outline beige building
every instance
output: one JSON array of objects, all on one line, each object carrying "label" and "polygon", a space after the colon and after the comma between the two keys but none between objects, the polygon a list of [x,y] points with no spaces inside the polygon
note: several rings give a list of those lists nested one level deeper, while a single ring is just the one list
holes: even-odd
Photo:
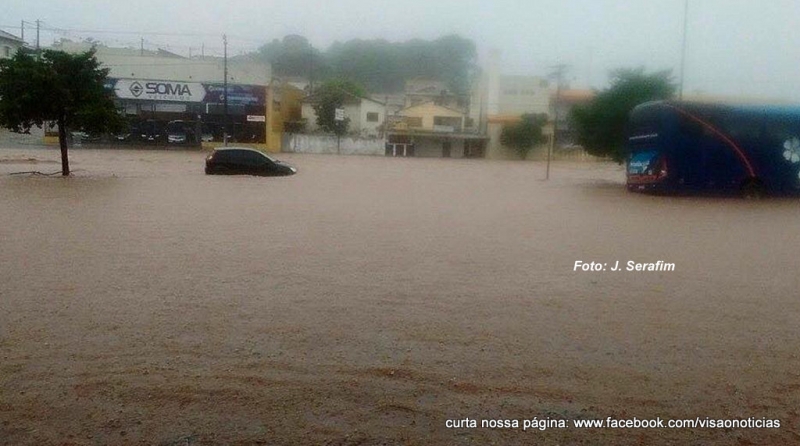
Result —
[{"label": "beige building", "polygon": [[451,91],[445,83],[441,81],[423,78],[415,78],[407,81],[405,85],[404,97],[405,101],[404,105],[406,108],[430,102],[435,104],[464,112],[466,112],[468,107],[468,98],[463,95],[458,95]]},{"label": "beige building", "polygon": [[485,137],[480,133],[478,128],[464,111],[443,106],[430,101],[420,104],[405,108],[392,118],[392,123],[387,139],[386,156],[397,156],[438,157],[482,157],[484,152]]}]

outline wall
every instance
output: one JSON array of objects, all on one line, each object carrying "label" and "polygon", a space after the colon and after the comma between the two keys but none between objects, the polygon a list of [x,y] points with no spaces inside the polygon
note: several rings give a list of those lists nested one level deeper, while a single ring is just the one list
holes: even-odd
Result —
[{"label": "wall", "polygon": [[0,59],[9,58],[13,57],[16,53],[18,49],[22,46],[22,42],[11,38],[6,38],[0,35]]},{"label": "wall", "polygon": [[340,139],[340,149],[337,151],[337,137],[330,135],[304,134],[284,134],[282,152],[295,153],[326,154],[365,155],[372,155],[385,156],[384,138],[366,138],[345,136]]},{"label": "wall", "polygon": [[[360,112],[361,130],[362,136],[379,137],[379,127],[384,123],[386,106],[382,104],[367,100],[362,100]],[[367,114],[370,113],[378,113],[378,120],[374,122],[367,121]]]},{"label": "wall", "polygon": [[312,104],[304,101],[301,105],[301,113],[302,119],[304,119],[306,123],[305,127],[306,131],[311,132],[316,131],[320,128],[317,124],[317,116]]},{"label": "wall", "polygon": [[548,84],[546,80],[537,76],[500,76],[498,87],[498,114],[550,113],[550,93]]}]

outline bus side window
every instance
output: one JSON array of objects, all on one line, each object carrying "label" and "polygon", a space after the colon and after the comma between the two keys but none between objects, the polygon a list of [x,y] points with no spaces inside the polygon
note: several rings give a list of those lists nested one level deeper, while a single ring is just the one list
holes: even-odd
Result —
[{"label": "bus side window", "polygon": [[800,139],[800,121],[787,119],[774,119],[767,122],[764,141],[765,147],[780,151],[784,150],[783,146],[785,142],[794,138]]}]

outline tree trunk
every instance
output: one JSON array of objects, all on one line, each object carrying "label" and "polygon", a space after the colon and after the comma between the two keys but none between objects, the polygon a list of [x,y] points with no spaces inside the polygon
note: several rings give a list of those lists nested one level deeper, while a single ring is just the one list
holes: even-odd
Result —
[{"label": "tree trunk", "polygon": [[62,168],[62,176],[69,176],[70,174],[68,155],[67,138],[67,134],[65,120],[63,116],[58,119],[59,133],[59,142],[61,154]]}]

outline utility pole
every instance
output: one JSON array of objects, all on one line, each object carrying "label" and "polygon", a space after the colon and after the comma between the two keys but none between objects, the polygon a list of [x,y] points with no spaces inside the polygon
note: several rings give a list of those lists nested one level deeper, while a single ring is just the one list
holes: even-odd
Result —
[{"label": "utility pole", "polygon": [[228,132],[229,128],[228,103],[228,71],[227,48],[227,38],[226,34],[223,34],[224,54],[224,89],[223,96],[224,118],[224,131],[223,136],[224,146],[228,146]]},{"label": "utility pole", "polygon": [[40,20],[37,19],[36,22],[36,46],[37,54],[40,48]]},{"label": "utility pole", "polygon": [[309,83],[309,94],[313,94],[314,86],[314,68],[313,59],[314,55],[313,50],[313,46],[309,43],[309,73],[308,77]]},{"label": "utility pole", "polygon": [[549,76],[551,78],[555,78],[557,83],[556,92],[554,102],[554,111],[553,132],[551,142],[548,148],[546,175],[546,180],[549,180],[551,159],[557,141],[560,97],[564,74],[569,67],[565,64],[560,64],[553,67],[553,70]]},{"label": "utility pole", "polygon": [[144,56],[144,38],[142,37],[140,41],[140,56]]},{"label": "utility pole", "polygon": [[684,82],[684,76],[686,53],[687,31],[689,1],[685,0],[684,9],[683,32],[681,55],[680,75],[679,96],[679,100],[682,100],[683,96]]},{"label": "utility pole", "polygon": [[23,19],[21,22],[21,40],[23,41],[23,45],[25,40],[24,35],[24,26],[25,22]]}]

